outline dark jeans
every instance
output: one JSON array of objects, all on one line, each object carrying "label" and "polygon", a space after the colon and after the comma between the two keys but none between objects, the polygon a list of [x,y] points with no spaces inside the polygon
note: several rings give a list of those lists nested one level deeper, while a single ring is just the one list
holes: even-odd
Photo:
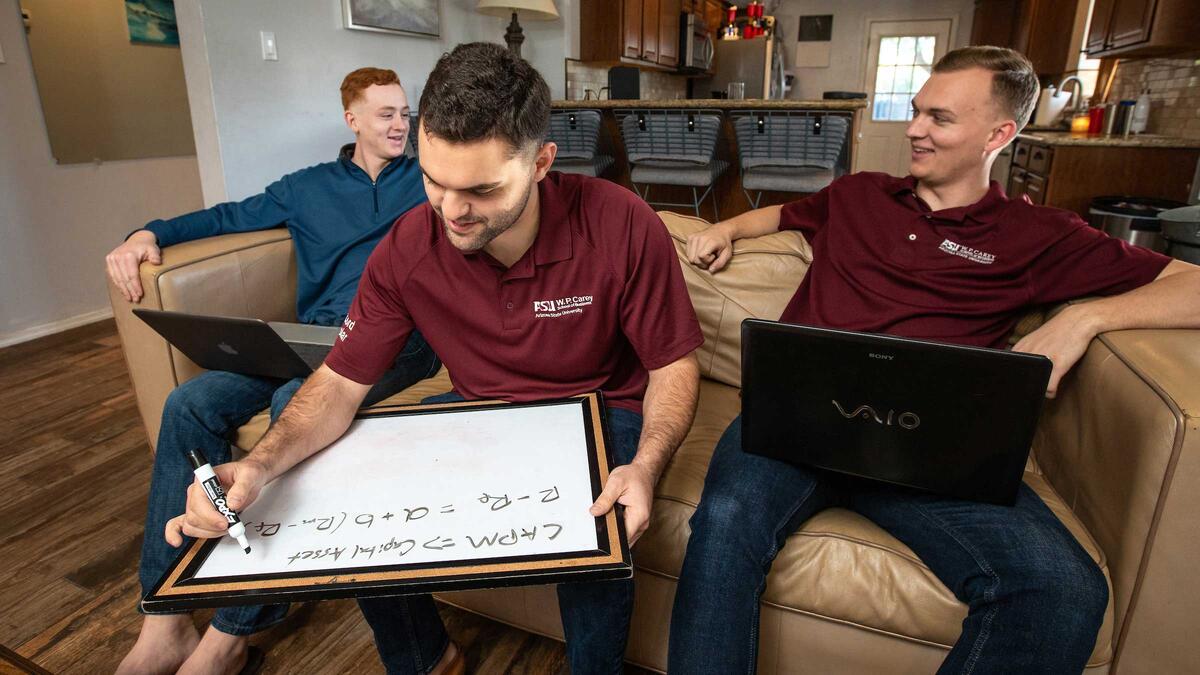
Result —
[{"label": "dark jeans", "polygon": [[[620,580],[558,584],[557,591],[572,675],[612,674],[621,672],[633,603],[633,580]],[[390,675],[427,674],[437,663],[450,641],[431,595],[412,595],[397,597],[359,599],[358,603],[373,631],[381,660]],[[642,416],[624,409],[608,408],[607,415],[614,460],[617,465],[627,464],[634,458],[641,430]],[[425,399],[429,403],[460,401],[461,397],[453,392]]]},{"label": "dark jeans", "polygon": [[[152,474],[139,573],[143,596],[150,591],[179,553],[164,540],[166,521],[183,513],[186,505],[186,491],[193,478],[192,467],[183,454],[186,449],[200,448],[212,465],[232,461],[231,441],[238,428],[269,405],[272,422],[276,419],[304,381],[300,378],[288,380],[249,376],[220,371],[208,371],[172,390],[165,403]],[[370,391],[364,404],[369,405],[436,373],[441,364],[420,334],[413,333],[392,367]],[[265,606],[226,607],[218,610],[212,620],[212,626],[227,634],[246,635],[263,630],[281,621],[287,613],[287,603]]]},{"label": "dark jeans", "polygon": [[675,675],[698,673],[754,673],[757,657],[759,602],[772,561],[787,538],[809,518],[829,506],[847,507],[874,521],[912,549],[969,610],[959,638],[938,673],[1081,673],[1093,648],[1107,604],[1108,590],[1103,573],[1029,486],[1022,485],[1015,507],[1005,507],[969,502],[801,468],[742,452],[740,416],[729,426],[713,454],[700,504],[691,521],[692,530],[674,604],[669,650],[669,672]]}]

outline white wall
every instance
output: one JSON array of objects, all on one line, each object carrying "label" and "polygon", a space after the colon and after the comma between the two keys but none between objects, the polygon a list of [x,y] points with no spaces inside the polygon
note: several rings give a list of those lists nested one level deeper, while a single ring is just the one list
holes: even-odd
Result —
[{"label": "white wall", "polygon": [[[786,45],[786,65],[796,75],[788,98],[805,99],[820,99],[824,91],[864,91],[865,61],[869,22],[881,20],[918,20],[951,18],[954,22],[951,49],[969,44],[975,0],[818,0],[782,0],[776,13]],[[833,23],[830,66],[826,68],[794,68],[798,28],[798,17],[805,15],[833,15]]]},{"label": "white wall", "polygon": [[0,63],[0,347],[103,318],[110,313],[105,284],[103,256],[131,231],[153,218],[193,210],[202,206],[196,157],[161,158],[59,166],[52,157],[17,0],[0,0],[0,39],[6,63]]},{"label": "white wall", "polygon": [[[415,109],[428,74],[441,54],[460,43],[480,40],[502,42],[507,20],[476,13],[476,0],[441,0],[441,38],[386,34],[344,29],[340,0],[175,0],[205,202],[211,204],[252,195],[283,174],[334,158],[339,146],[353,139],[343,122],[338,88],[345,73],[362,66],[389,67],[397,72]],[[543,74],[555,98],[564,98],[566,56],[578,54],[578,9],[576,0],[556,0],[561,18],[552,22],[522,21],[526,39],[521,52]],[[274,31],[280,60],[269,63],[261,59],[260,31]]]}]

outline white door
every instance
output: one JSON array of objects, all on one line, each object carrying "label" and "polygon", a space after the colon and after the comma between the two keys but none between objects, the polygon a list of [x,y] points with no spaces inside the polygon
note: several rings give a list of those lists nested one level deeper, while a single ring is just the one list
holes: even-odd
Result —
[{"label": "white door", "polygon": [[952,19],[916,21],[871,21],[869,26],[864,90],[868,92],[869,103],[860,126],[860,141],[854,164],[854,171],[880,171],[899,176],[907,175],[910,157],[910,147],[904,132],[912,116],[911,99],[929,77],[933,65],[947,51],[952,31]]}]

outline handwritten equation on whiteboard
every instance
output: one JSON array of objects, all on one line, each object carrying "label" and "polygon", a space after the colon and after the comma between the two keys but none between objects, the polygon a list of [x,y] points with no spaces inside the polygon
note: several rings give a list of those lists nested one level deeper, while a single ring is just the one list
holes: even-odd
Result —
[{"label": "handwritten equation on whiteboard", "polygon": [[578,403],[453,412],[356,420],[343,438],[264,488],[255,503],[242,512],[253,551],[247,556],[232,539],[224,536],[195,575],[204,578],[438,563],[589,551],[597,547],[595,520],[587,511],[593,502],[588,460],[589,451]]}]

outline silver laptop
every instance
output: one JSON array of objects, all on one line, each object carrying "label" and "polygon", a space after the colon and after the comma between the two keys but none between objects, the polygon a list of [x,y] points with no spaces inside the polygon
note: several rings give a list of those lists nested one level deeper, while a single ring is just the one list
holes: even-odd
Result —
[{"label": "silver laptop", "polygon": [[132,312],[196,364],[206,369],[285,379],[308,376],[324,361],[338,334],[338,328],[285,322],[268,322],[258,319],[203,315],[137,308]]}]

